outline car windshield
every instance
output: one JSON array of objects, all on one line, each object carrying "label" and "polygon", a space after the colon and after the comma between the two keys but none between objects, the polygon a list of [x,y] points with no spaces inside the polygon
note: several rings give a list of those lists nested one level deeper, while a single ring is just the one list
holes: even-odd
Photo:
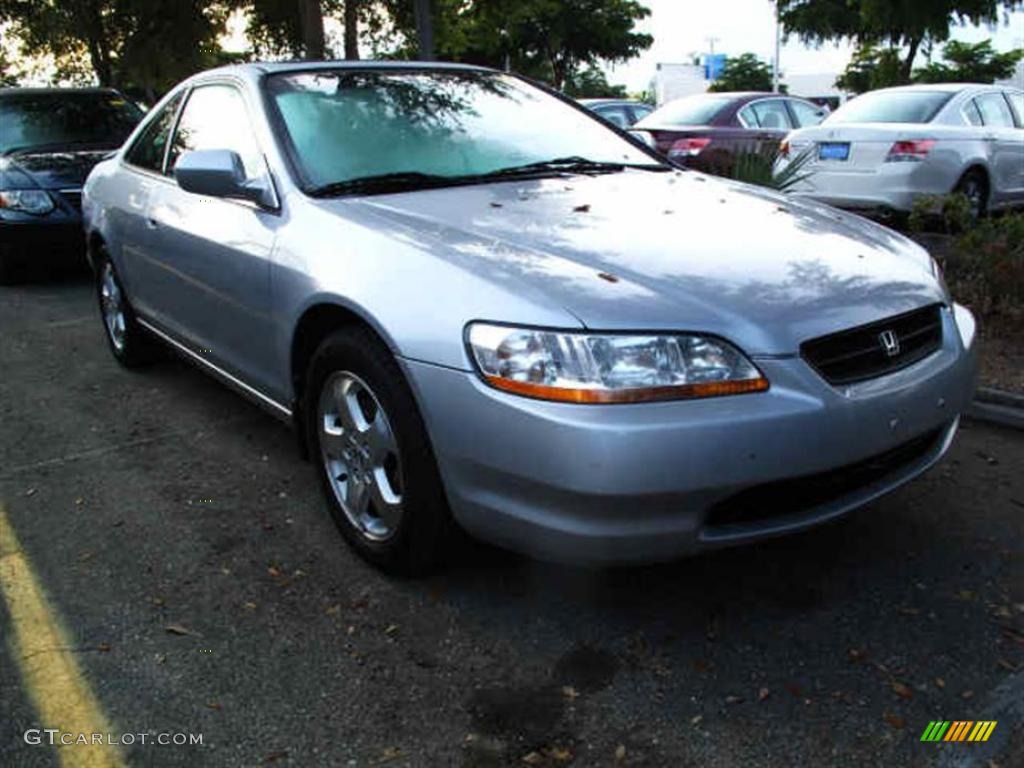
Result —
[{"label": "car windshield", "polygon": [[732,99],[728,97],[703,95],[696,95],[675,100],[654,111],[638,123],[636,127],[644,127],[648,125],[652,127],[673,126],[707,125],[722,111]]},{"label": "car windshield", "polygon": [[414,186],[426,177],[437,185],[532,165],[535,173],[542,173],[540,166],[556,161],[567,171],[577,160],[596,170],[600,164],[639,165],[662,168],[657,161],[585,113],[516,78],[498,73],[468,71],[415,71],[321,70],[313,72],[283,73],[269,77],[266,87],[281,117],[289,145],[308,192],[335,186],[340,193],[353,181],[390,178]]},{"label": "car windshield", "polygon": [[938,91],[876,91],[859,96],[843,106],[827,118],[826,122],[830,124],[843,123],[926,123],[931,121],[942,107],[952,97],[952,92]]},{"label": "car windshield", "polygon": [[108,92],[65,90],[67,91],[11,93],[0,96],[0,153],[37,148],[82,145],[116,148],[123,142],[144,115],[139,108],[116,93]]}]

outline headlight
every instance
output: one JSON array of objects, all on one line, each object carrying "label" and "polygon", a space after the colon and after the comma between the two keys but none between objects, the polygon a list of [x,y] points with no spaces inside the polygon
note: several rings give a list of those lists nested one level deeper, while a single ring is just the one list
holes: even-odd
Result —
[{"label": "headlight", "polygon": [[45,215],[54,209],[53,201],[45,191],[39,190],[8,190],[0,192],[0,209],[6,209],[36,215]]},{"label": "headlight", "polygon": [[529,397],[577,403],[626,403],[708,397],[765,391],[770,384],[749,359],[729,343],[717,338],[690,334],[642,335],[597,334],[528,329],[473,322],[468,328],[467,337],[471,353],[484,380],[493,387]]}]

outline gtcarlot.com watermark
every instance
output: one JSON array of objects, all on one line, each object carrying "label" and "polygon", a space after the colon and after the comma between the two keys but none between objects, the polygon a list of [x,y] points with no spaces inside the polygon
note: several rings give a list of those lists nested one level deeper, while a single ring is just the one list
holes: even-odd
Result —
[{"label": "gtcarlot.com watermark", "polygon": [[33,745],[69,746],[74,745],[103,745],[122,746],[145,745],[178,746],[203,744],[203,734],[185,733],[124,733],[120,734],[106,733],[82,733],[64,732],[57,729],[27,729],[23,737],[26,744]]}]

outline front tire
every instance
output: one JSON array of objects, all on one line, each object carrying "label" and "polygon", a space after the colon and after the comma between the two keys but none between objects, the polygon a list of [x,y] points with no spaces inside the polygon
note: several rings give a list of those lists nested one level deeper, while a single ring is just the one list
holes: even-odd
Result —
[{"label": "front tire", "polygon": [[454,528],[428,436],[411,391],[395,359],[383,343],[368,329],[352,327],[335,331],[322,342],[311,359],[306,380],[304,403],[309,454],[317,469],[331,515],[347,542],[366,560],[390,574],[417,575],[430,571],[446,553]]},{"label": "front tire", "polygon": [[121,365],[127,368],[136,368],[152,361],[154,354],[154,341],[139,324],[112,262],[105,253],[99,253],[96,262],[96,292],[105,336],[112,354]]}]

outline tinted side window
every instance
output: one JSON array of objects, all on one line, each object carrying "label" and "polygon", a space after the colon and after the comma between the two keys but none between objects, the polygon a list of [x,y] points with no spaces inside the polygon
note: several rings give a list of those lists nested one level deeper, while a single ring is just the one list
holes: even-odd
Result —
[{"label": "tinted side window", "polygon": [[816,126],[823,120],[824,116],[823,110],[803,102],[794,100],[790,100],[789,105],[793,112],[798,127],[805,127]]},{"label": "tinted side window", "polygon": [[756,115],[759,127],[769,130],[789,130],[792,126],[784,102],[780,99],[772,99],[752,104],[751,107]]},{"label": "tinted side window", "polygon": [[233,86],[216,84],[197,87],[191,94],[186,104],[173,139],[168,160],[168,173],[172,173],[178,158],[183,152],[207,149],[233,150],[241,157],[247,176],[251,178],[262,175],[261,154],[254,136],[243,97]]},{"label": "tinted side window", "polygon": [[158,173],[162,171],[163,161],[166,147],[175,116],[182,99],[181,93],[166,104],[147,126],[125,156],[128,163]]},{"label": "tinted side window", "polygon": [[962,113],[969,125],[976,126],[982,126],[983,124],[982,116],[974,99],[970,99],[963,107]]},{"label": "tinted side window", "polygon": [[648,106],[640,105],[633,105],[632,108],[634,122],[641,120],[653,112],[653,108]]},{"label": "tinted side window", "polygon": [[1015,123],[1008,104],[1000,92],[981,94],[975,100],[986,126],[1001,127],[1014,127]]},{"label": "tinted side window", "polygon": [[1024,128],[1024,93],[1010,91],[1004,93],[1016,113],[1017,122],[1017,126]]},{"label": "tinted side window", "polygon": [[596,110],[600,116],[618,126],[623,128],[627,127],[631,124],[630,117],[623,106],[615,105],[613,106],[601,107]]},{"label": "tinted side window", "polygon": [[748,128],[755,128],[759,127],[758,119],[751,105],[747,105],[740,110],[737,115],[741,123]]}]

